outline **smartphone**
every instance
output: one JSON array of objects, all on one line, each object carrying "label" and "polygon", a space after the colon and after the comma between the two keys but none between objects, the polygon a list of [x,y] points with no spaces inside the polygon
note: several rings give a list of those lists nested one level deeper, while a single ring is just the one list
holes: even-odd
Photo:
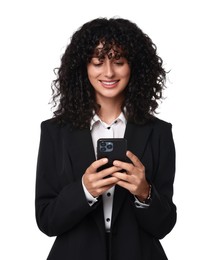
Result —
[{"label": "smartphone", "polygon": [[113,166],[113,162],[114,160],[118,160],[126,162],[127,160],[126,154],[127,148],[127,140],[124,138],[102,138],[97,141],[97,159],[106,158],[108,158],[108,163],[100,167],[98,170],[99,171],[107,168]]}]

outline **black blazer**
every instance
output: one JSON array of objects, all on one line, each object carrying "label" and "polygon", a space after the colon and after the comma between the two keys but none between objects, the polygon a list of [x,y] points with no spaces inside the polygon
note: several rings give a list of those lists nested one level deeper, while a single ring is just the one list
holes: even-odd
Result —
[{"label": "black blazer", "polygon": [[[89,130],[71,129],[69,125],[60,127],[51,119],[41,123],[41,138],[38,157],[36,184],[36,219],[40,230],[49,236],[57,236],[54,244],[47,259],[52,260],[106,260],[105,235],[102,202],[101,198],[92,208],[88,204],[81,183],[82,176],[87,168],[95,159],[91,135]],[[111,242],[112,260],[162,260],[167,259],[159,240],[169,233],[175,225],[176,219],[176,207],[172,202],[175,167],[175,150],[170,124],[156,118],[141,126],[127,123],[125,137],[128,142],[128,149],[138,156],[146,168],[147,176],[153,187],[152,202],[151,207],[143,209],[134,207],[134,198],[129,192],[119,186],[115,187],[112,221]]]}]

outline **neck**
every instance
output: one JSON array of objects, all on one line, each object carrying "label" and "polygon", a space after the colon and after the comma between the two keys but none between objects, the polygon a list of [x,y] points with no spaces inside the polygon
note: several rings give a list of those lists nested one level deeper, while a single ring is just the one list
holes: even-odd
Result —
[{"label": "neck", "polygon": [[121,103],[115,102],[104,102],[99,105],[101,106],[99,111],[98,114],[102,121],[108,124],[110,124],[120,115],[121,111]]}]

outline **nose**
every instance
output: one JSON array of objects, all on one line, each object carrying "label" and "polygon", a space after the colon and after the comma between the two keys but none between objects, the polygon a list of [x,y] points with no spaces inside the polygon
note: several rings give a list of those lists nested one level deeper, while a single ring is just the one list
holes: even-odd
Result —
[{"label": "nose", "polygon": [[105,69],[104,74],[105,72],[105,77],[110,78],[112,78],[114,75],[114,71],[113,64],[109,61],[111,60],[107,60],[105,64]]}]

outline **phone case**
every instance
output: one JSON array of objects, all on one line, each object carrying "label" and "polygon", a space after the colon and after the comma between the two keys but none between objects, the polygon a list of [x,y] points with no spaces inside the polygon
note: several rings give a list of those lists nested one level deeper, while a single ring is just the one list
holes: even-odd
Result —
[{"label": "phone case", "polygon": [[114,160],[127,161],[126,155],[127,147],[127,140],[124,138],[102,138],[97,141],[97,159],[106,158],[109,160],[107,164],[99,168],[99,170],[101,170],[112,166]]}]

